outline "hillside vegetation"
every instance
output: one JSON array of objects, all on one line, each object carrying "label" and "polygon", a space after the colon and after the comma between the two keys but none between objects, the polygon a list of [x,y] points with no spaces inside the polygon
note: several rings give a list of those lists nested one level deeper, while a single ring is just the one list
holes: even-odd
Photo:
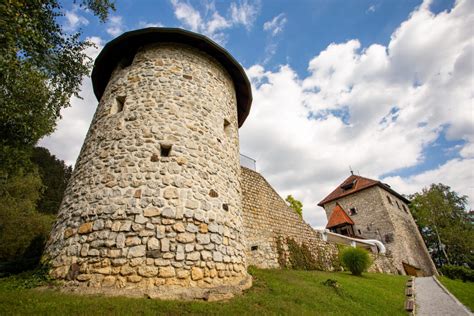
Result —
[{"label": "hillside vegetation", "polygon": [[243,295],[226,302],[184,302],[114,297],[65,295],[54,290],[22,289],[25,280],[17,278],[0,279],[0,315],[12,314],[59,315],[111,315],[202,314],[247,315],[270,314],[355,315],[407,315],[404,311],[404,288],[407,278],[403,276],[393,276],[381,274],[365,274],[360,278],[347,273],[333,273],[316,271],[270,270],[249,269],[254,278],[254,286]]}]

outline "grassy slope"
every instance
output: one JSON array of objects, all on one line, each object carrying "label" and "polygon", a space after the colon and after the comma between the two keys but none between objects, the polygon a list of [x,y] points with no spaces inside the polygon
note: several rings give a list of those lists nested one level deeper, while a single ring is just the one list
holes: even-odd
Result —
[{"label": "grassy slope", "polygon": [[[0,315],[9,314],[36,314],[98,315],[121,314],[145,315],[164,314],[253,314],[297,314],[358,315],[405,314],[404,309],[404,287],[407,277],[376,274],[366,274],[362,277],[356,277],[346,273],[335,273],[282,270],[263,270],[251,269],[254,279],[254,286],[244,295],[227,302],[184,302],[151,300],[147,299],[114,298],[95,296],[77,296],[61,294],[55,291],[43,291],[11,289],[12,281],[0,280]],[[341,286],[338,291],[321,283],[329,278],[337,280]]]},{"label": "grassy slope", "polygon": [[439,276],[438,279],[453,295],[467,307],[472,311],[474,311],[474,282],[463,282],[460,280],[453,280],[443,276]]}]

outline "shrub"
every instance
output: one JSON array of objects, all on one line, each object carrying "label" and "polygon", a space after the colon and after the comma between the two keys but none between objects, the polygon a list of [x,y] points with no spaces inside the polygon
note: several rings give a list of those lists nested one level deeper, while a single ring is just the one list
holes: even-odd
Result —
[{"label": "shrub", "polygon": [[460,279],[464,282],[469,281],[474,282],[474,270],[466,267],[460,266],[449,265],[445,265],[441,267],[440,272],[447,277],[451,279]]},{"label": "shrub", "polygon": [[343,250],[340,255],[343,266],[351,271],[352,274],[359,276],[370,267],[371,263],[372,264],[370,256],[366,250],[360,248],[356,248],[348,247]]}]

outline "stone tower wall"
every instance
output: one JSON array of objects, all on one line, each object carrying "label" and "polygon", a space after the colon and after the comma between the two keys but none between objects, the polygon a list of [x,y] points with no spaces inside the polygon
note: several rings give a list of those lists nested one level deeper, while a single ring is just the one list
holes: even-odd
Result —
[{"label": "stone tower wall", "polygon": [[[368,239],[376,239],[383,242],[393,259],[393,263],[400,273],[405,274],[402,262],[418,267],[427,275],[431,275],[436,274],[436,270],[420,234],[406,204],[393,194],[376,186],[340,198],[323,205],[329,219],[337,201],[347,213],[354,206],[357,210],[357,214],[350,215],[355,223],[354,227],[356,234]],[[391,198],[392,204],[389,203],[387,196]],[[407,211],[402,208],[404,206]]]},{"label": "stone tower wall", "polygon": [[329,243],[322,240],[320,234],[304,221],[299,215],[294,212],[263,177],[258,173],[242,166],[242,180],[244,225],[247,242],[247,247],[246,251],[248,264],[256,266],[260,268],[279,268],[276,240],[280,237],[284,239],[289,237],[300,243],[304,242],[310,249],[313,255],[325,270],[333,270],[335,264],[337,265],[338,248],[335,244]]},{"label": "stone tower wall", "polygon": [[166,285],[203,288],[235,284],[247,280],[242,216],[237,112],[234,85],[226,70],[213,58],[192,47],[179,44],[162,43],[144,46],[137,52],[131,65],[119,65],[113,73],[98,106],[69,184],[47,247],[46,256],[51,260],[53,276],[87,287],[144,288]]}]

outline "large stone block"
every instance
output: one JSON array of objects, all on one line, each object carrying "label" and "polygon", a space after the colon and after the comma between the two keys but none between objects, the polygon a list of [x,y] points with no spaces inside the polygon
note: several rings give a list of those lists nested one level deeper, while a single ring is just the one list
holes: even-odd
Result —
[{"label": "large stone block", "polygon": [[146,247],[143,245],[139,245],[141,246],[136,246],[129,248],[128,252],[128,256],[129,258],[136,257],[140,257],[145,256],[146,251]]}]

